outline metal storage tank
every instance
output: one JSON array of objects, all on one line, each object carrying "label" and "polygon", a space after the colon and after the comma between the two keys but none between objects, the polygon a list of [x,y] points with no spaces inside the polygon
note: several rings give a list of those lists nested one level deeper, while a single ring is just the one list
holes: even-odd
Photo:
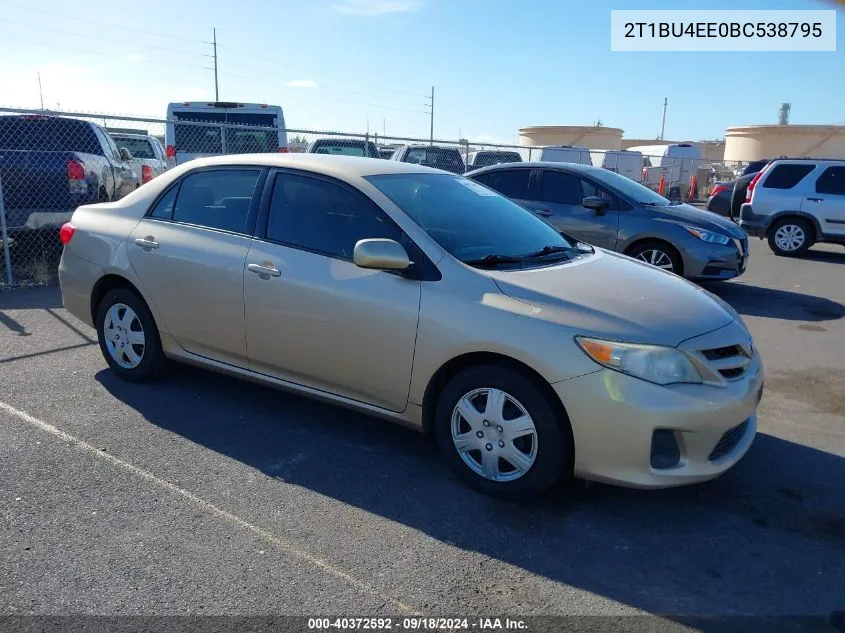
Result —
[{"label": "metal storage tank", "polygon": [[622,129],[602,126],[536,126],[519,129],[520,144],[524,146],[538,146],[569,145],[585,147],[592,149],[604,149],[617,150],[621,149]]},{"label": "metal storage tank", "polygon": [[725,161],[750,161],[780,156],[828,158],[845,158],[845,125],[759,125],[730,127],[726,131]]}]

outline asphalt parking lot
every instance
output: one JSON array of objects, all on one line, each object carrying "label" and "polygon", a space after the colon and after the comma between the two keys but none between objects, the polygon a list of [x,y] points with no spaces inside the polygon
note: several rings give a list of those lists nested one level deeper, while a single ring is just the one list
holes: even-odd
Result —
[{"label": "asphalt parking lot", "polygon": [[0,295],[0,614],[340,614],[373,615],[545,614],[828,615],[845,609],[845,248],[816,247],[802,261],[775,257],[764,243],[753,240],[749,271],[738,281],[707,286],[735,306],[751,328],[768,372],[757,438],[747,457],[719,480],[683,489],[647,492],[584,484],[530,505],[512,505],[485,498],[464,487],[441,464],[434,446],[418,434],[377,420],[200,370],[179,366],[159,385],[121,383],[106,368],[91,330],[63,311],[58,288],[20,290]]}]

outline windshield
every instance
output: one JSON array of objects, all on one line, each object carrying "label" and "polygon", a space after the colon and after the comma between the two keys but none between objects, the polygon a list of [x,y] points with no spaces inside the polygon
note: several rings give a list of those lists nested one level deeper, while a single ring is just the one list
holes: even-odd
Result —
[{"label": "windshield", "polygon": [[451,148],[431,147],[423,147],[419,148],[410,148],[407,153],[404,162],[423,165],[434,168],[441,169],[455,173],[461,173],[465,172],[463,160],[459,151]]},{"label": "windshield", "polygon": [[658,206],[666,206],[670,204],[669,200],[646,187],[626,177],[614,172],[604,169],[589,170],[589,176],[612,188],[617,192],[629,198],[633,201],[642,204]]},{"label": "windshield", "polygon": [[445,174],[409,173],[376,175],[366,178],[453,256],[463,261],[477,260],[493,255],[519,257],[555,246],[571,248],[571,244],[550,226],[526,210],[490,189],[464,177]]},{"label": "windshield", "polygon": [[480,167],[491,166],[497,164],[511,162],[521,162],[522,160],[520,155],[515,152],[479,152],[475,157],[472,163],[473,167]]},{"label": "windshield", "polygon": [[126,137],[112,137],[118,147],[127,149],[132,154],[133,158],[146,159],[156,159],[153,148],[149,140]]}]

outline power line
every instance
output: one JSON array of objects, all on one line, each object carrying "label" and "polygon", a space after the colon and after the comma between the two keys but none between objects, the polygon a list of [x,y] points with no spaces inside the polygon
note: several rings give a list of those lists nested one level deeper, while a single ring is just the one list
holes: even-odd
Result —
[{"label": "power line", "polygon": [[[385,96],[330,85],[320,84],[320,89],[325,90],[339,92],[343,92],[365,97],[376,99],[381,99]],[[234,66],[253,70],[282,79],[291,80],[296,78],[291,75],[286,75],[247,64],[239,63],[235,63]],[[402,105],[415,105],[420,106],[423,104],[410,101],[406,102],[398,100],[393,96],[393,101],[397,101]]]},{"label": "power line", "polygon": [[[332,97],[320,97],[322,98],[331,101],[353,104],[376,108],[381,108],[385,110],[398,111],[421,114],[428,114],[427,112],[385,105],[380,103],[366,103]],[[227,75],[233,77],[266,85],[266,80],[261,79],[227,71],[221,69],[220,74]]]},{"label": "power line", "polygon": [[65,15],[14,3],[10,3],[6,6],[13,6],[17,8],[62,19],[95,25],[113,29],[118,29],[160,37],[164,37],[184,41],[191,41],[204,44],[212,44],[209,42],[184,36],[184,34],[166,33],[131,27],[122,24],[108,23]]},{"label": "power line", "polygon": [[258,62],[262,62],[268,65],[286,67],[296,71],[313,75],[327,78],[346,83],[351,83],[360,86],[392,93],[414,97],[418,99],[424,98],[424,95],[381,86],[357,81],[325,73],[313,71],[281,62],[271,60],[255,56],[253,52],[248,52],[226,47],[220,47],[225,51],[227,50],[237,54],[247,56],[251,59]]},{"label": "power line", "polygon": [[[64,35],[80,36],[89,39],[93,39],[122,44],[126,43],[124,40],[85,33],[81,33],[56,29],[5,18],[0,18],[0,21],[15,24],[22,26]],[[155,49],[185,55],[191,55],[208,56],[201,53],[193,52],[150,44],[146,44],[133,42],[133,45],[139,48],[144,48]]]},{"label": "power line", "polygon": [[[114,59],[116,54],[75,48],[29,41],[19,39],[11,38],[4,41],[13,41],[31,46],[50,48],[70,52],[75,52],[90,55],[108,57]],[[208,67],[177,63],[153,59],[144,60],[152,64],[194,69],[213,70]]]}]

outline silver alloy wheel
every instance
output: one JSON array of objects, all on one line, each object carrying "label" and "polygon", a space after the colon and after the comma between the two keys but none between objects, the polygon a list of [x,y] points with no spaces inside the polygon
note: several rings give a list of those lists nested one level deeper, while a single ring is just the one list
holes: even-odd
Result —
[{"label": "silver alloy wheel", "polygon": [[451,431],[453,444],[464,462],[472,471],[487,479],[498,482],[512,481],[526,474],[534,464],[537,455],[538,437],[533,420],[523,405],[510,394],[496,388],[480,388],[465,394],[453,409]]},{"label": "silver alloy wheel", "polygon": [[103,333],[107,350],[114,361],[121,367],[125,369],[133,369],[139,366],[143,359],[145,347],[145,336],[142,325],[138,316],[130,307],[122,303],[114,303],[106,313],[103,325]]},{"label": "silver alloy wheel", "polygon": [[792,252],[802,247],[806,239],[806,235],[804,231],[800,226],[793,224],[784,224],[777,229],[774,237],[776,245],[782,250],[786,252]]},{"label": "silver alloy wheel", "polygon": [[652,265],[663,269],[672,272],[674,268],[671,257],[665,252],[655,249],[648,249],[638,254],[636,258]]}]

